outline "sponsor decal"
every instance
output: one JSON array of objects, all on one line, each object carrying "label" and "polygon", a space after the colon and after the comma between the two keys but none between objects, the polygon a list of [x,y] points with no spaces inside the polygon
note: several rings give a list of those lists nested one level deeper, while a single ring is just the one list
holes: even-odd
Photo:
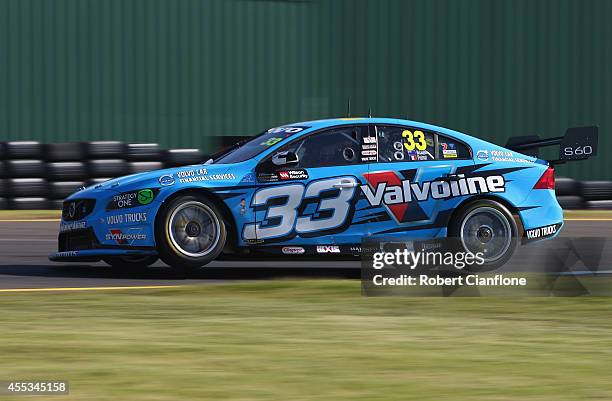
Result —
[{"label": "sponsor decal", "polygon": [[54,255],[57,257],[61,257],[59,258],[66,257],[74,257],[78,256],[78,251],[65,251],[61,252],[58,252]]},{"label": "sponsor decal", "polygon": [[208,174],[207,168],[197,168],[197,169],[178,171],[177,176],[180,183],[186,183],[202,181],[234,180],[236,176],[232,173],[218,174]]},{"label": "sponsor decal", "polygon": [[258,173],[257,178],[258,182],[278,182],[280,179],[277,173]]},{"label": "sponsor decal", "polygon": [[244,239],[245,243],[252,245],[253,244],[259,244],[265,242],[263,241],[265,240],[261,239],[246,238]]},{"label": "sponsor decal", "polygon": [[551,236],[556,234],[561,224],[554,224],[550,225],[526,230],[524,235],[524,239],[526,241],[539,239]]},{"label": "sponsor decal", "polygon": [[394,172],[388,171],[363,174],[369,184],[360,186],[370,206],[377,206],[385,205],[400,222],[401,222],[410,201],[426,201],[431,198],[436,199],[447,199],[461,196],[493,192],[497,193],[505,191],[505,181],[502,175],[494,175],[486,177],[467,177],[460,175],[458,179],[449,182],[445,181],[437,181],[411,182],[407,180],[403,180]]},{"label": "sponsor decal", "polygon": [[267,173],[258,173],[257,180],[261,182],[275,182],[293,180],[304,180],[309,178],[308,172],[303,169],[293,169],[289,170],[285,170],[277,172]]},{"label": "sponsor decal", "polygon": [[411,161],[423,161],[432,160],[433,156],[426,150],[420,151],[422,150],[410,150],[412,151],[408,151],[408,155]]},{"label": "sponsor decal", "polygon": [[282,248],[282,253],[285,254],[303,254],[305,253],[305,249],[302,247],[286,246]]},{"label": "sponsor decal", "polygon": [[306,128],[308,127],[287,126],[283,126],[283,127],[270,128],[267,132],[272,133],[289,133],[291,134],[300,132]]},{"label": "sponsor decal", "polygon": [[166,175],[162,175],[159,179],[159,181],[160,185],[165,186],[170,186],[174,184],[175,182],[175,180],[172,174],[168,174]]},{"label": "sponsor decal", "polygon": [[339,246],[333,245],[318,245],[316,248],[317,253],[340,253],[340,251]]},{"label": "sponsor decal", "polygon": [[149,204],[153,201],[159,190],[160,189],[142,189],[142,190],[126,192],[113,196],[112,200],[109,203],[106,208],[108,210],[114,210],[127,208],[136,207]]},{"label": "sponsor decal", "polygon": [[308,179],[309,177],[307,171],[303,169],[294,169],[290,170],[280,171],[278,174],[280,179],[283,180],[299,180]]},{"label": "sponsor decal", "polygon": [[240,182],[246,184],[251,183],[255,183],[255,175],[252,173],[247,173],[242,179]]},{"label": "sponsor decal", "polygon": [[85,222],[87,221],[76,221],[72,222],[68,222],[66,223],[62,222],[60,225],[60,232],[65,232],[77,230],[86,228],[87,223]]},{"label": "sponsor decal", "polygon": [[457,158],[457,150],[453,148],[455,148],[454,144],[448,144],[443,142],[442,144],[441,142],[442,152],[443,158]]},{"label": "sponsor decal", "polygon": [[502,150],[493,150],[489,153],[491,153],[491,160],[499,162],[512,162],[529,163],[534,162],[521,157],[516,157],[512,151]]},{"label": "sponsor decal", "polygon": [[487,161],[489,158],[489,151],[487,150],[480,150],[477,152],[477,156],[478,160],[483,161]]},{"label": "sponsor decal", "polygon": [[378,153],[378,146],[377,137],[373,136],[364,136],[362,138],[361,149],[361,153],[360,157],[362,162],[376,162]]},{"label": "sponsor decal", "polygon": [[139,223],[147,223],[147,212],[137,212],[135,213],[127,213],[116,215],[110,215],[106,216],[106,221],[105,221],[107,225],[117,225]]},{"label": "sponsor decal", "polygon": [[142,228],[132,228],[125,232],[119,229],[112,229],[107,233],[105,237],[106,241],[114,241],[120,245],[131,245],[134,241],[139,240],[147,240],[147,235],[142,233]]},{"label": "sponsor decal", "polygon": [[245,215],[246,213],[246,201],[243,197],[240,202],[240,215]]},{"label": "sponsor decal", "polygon": [[144,189],[137,192],[137,199],[138,203],[142,205],[146,205],[152,202],[155,196],[155,195],[151,189]]}]

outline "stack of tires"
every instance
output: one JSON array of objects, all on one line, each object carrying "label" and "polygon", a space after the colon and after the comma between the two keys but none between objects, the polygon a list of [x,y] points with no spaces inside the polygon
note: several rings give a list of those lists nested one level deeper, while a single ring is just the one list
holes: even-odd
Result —
[{"label": "stack of tires", "polygon": [[167,167],[202,163],[204,156],[198,149],[180,149],[162,150],[156,143],[138,144],[126,144],[116,141],[78,142],[43,144],[36,141],[14,141],[0,143],[0,209],[61,209],[62,200],[81,187],[96,184],[118,176],[155,170]]},{"label": "stack of tires", "polygon": [[612,182],[608,181],[586,181],[582,183],[582,193],[585,200],[587,210],[588,209],[612,209]]},{"label": "stack of tires", "polygon": [[563,209],[585,209],[585,204],[584,199],[582,196],[582,183],[571,178],[561,177],[557,177],[555,181],[555,191],[558,202]]},{"label": "stack of tires", "polygon": [[35,141],[18,141],[2,143],[3,174],[1,188],[4,207],[16,209],[45,209],[49,207],[47,200],[48,190],[48,184],[46,178],[46,165],[43,159],[44,152],[43,145]]}]

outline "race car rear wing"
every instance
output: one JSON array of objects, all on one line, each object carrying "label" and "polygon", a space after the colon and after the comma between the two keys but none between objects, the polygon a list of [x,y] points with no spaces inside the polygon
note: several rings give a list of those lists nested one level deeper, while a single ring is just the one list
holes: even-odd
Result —
[{"label": "race car rear wing", "polygon": [[561,164],[569,161],[584,160],[597,155],[598,143],[598,126],[586,126],[584,127],[578,127],[568,128],[564,136],[545,139],[541,139],[536,135],[511,137],[505,145],[506,148],[517,151],[530,156],[539,157],[539,147],[545,147],[559,145],[559,158],[555,160],[549,160],[549,164]]}]

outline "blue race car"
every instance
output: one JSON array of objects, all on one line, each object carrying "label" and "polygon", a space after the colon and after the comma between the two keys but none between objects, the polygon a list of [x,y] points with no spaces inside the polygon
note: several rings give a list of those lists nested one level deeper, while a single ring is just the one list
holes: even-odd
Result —
[{"label": "blue race car", "polygon": [[[512,256],[517,244],[557,236],[563,224],[563,213],[555,197],[553,164],[589,158],[597,153],[597,127],[570,128],[562,138],[542,139],[533,136],[513,138],[503,147],[442,127],[406,120],[378,118],[342,118],[297,123],[270,129],[213,156],[203,164],[137,174],[110,180],[74,193],[63,203],[58,252],[49,256],[52,261],[103,261],[116,266],[146,266],[159,259],[180,270],[201,267],[223,254],[248,255],[258,251],[281,255],[359,255],[363,238],[407,239],[457,237],[464,251],[484,253],[485,264],[498,265]],[[559,159],[549,163],[537,157],[538,147],[560,145]]]}]

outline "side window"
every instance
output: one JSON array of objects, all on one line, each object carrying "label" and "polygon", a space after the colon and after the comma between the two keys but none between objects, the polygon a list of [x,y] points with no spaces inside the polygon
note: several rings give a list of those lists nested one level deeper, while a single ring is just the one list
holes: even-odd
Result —
[{"label": "side window", "polygon": [[376,126],[376,132],[378,144],[379,162],[414,161],[426,161],[435,159],[435,145],[434,134],[430,132],[415,128],[392,126]]},{"label": "side window", "polygon": [[455,159],[467,159],[471,158],[470,152],[467,146],[460,142],[452,138],[441,135],[438,135],[438,159],[444,160]]},{"label": "side window", "polygon": [[294,142],[280,149],[280,151],[291,151],[297,154],[299,159],[298,167],[305,168],[337,166],[360,164],[362,160],[361,154],[362,138],[367,131],[367,126],[354,126],[350,127],[341,127],[318,133],[308,136],[302,140]]}]

